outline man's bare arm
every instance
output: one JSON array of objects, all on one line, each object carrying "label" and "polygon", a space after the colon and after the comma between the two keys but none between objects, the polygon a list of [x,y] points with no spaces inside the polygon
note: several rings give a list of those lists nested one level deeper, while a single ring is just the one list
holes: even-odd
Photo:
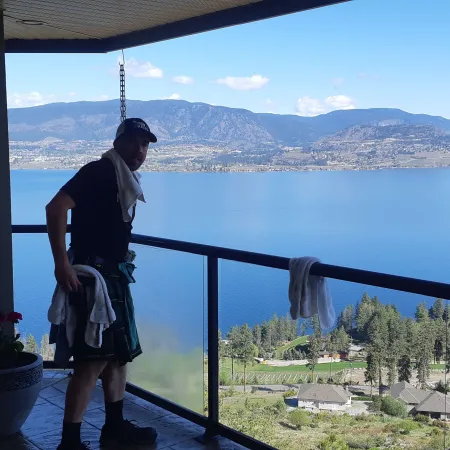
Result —
[{"label": "man's bare arm", "polygon": [[80,284],[72,267],[67,256],[66,245],[66,236],[68,216],[68,211],[74,208],[75,204],[71,197],[64,192],[60,191],[51,201],[46,207],[47,229],[54,260],[55,264],[55,276],[58,282],[65,289],[70,292],[78,289]]}]

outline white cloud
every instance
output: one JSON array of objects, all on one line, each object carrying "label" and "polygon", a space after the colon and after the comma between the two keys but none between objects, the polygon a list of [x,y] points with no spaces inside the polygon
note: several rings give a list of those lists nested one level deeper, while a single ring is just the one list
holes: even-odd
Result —
[{"label": "white cloud", "polygon": [[269,98],[265,100],[265,104],[269,106],[272,105],[273,105],[273,101]]},{"label": "white cloud", "polygon": [[321,101],[317,99],[306,96],[304,97],[300,97],[297,101],[296,110],[298,114],[302,116],[306,116],[310,117],[325,113],[325,107]]},{"label": "white cloud", "polygon": [[297,100],[296,109],[298,115],[310,117],[315,116],[337,110],[348,110],[355,109],[354,100],[345,95],[328,96],[324,101],[316,98],[312,98],[307,96],[301,97]]},{"label": "white cloud", "polygon": [[[148,61],[139,61],[134,58],[131,58],[125,61],[125,75],[134,78],[163,78],[164,75],[162,69],[158,68]],[[116,69],[113,73],[119,73]]]},{"label": "white cloud", "polygon": [[254,75],[250,77],[227,77],[219,79],[216,81],[218,84],[222,84],[227,86],[232,89],[237,90],[251,90],[260,89],[266,85],[269,81],[269,79],[260,75]]},{"label": "white cloud", "polygon": [[192,78],[188,76],[176,76],[171,80],[175,83],[185,85],[193,84],[194,81],[193,78]]},{"label": "white cloud", "polygon": [[354,106],[353,101],[350,97],[343,95],[334,95],[336,96],[331,96],[327,97],[325,101],[327,105],[330,105],[333,109],[338,110],[346,110],[355,109],[355,104]]},{"label": "white cloud", "polygon": [[38,92],[32,92],[30,93],[13,93],[8,96],[7,102],[9,108],[19,108],[37,106],[46,104],[51,103],[56,101],[56,95],[44,95]]},{"label": "white cloud", "polygon": [[180,100],[181,98],[180,94],[176,93],[172,94],[171,96],[167,97],[167,99],[174,100]]},{"label": "white cloud", "polygon": [[77,94],[75,92],[71,92],[67,95],[69,95],[69,97],[75,97]]}]

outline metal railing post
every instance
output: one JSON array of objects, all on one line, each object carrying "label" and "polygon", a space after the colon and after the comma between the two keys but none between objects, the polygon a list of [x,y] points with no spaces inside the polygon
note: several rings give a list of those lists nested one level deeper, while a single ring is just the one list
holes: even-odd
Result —
[{"label": "metal railing post", "polygon": [[[2,293],[0,297],[0,313],[8,313],[14,310],[13,271],[11,205],[11,199],[9,151],[8,119],[6,81],[5,54],[4,25],[3,9],[0,13],[0,205],[1,209],[0,220],[0,282]],[[14,328],[12,323],[5,323],[5,330],[8,335],[12,336],[14,332]]]},{"label": "metal railing post", "polygon": [[219,290],[218,257],[207,256],[207,296],[208,306],[207,304],[208,322],[208,423],[205,435],[205,438],[211,438],[218,434],[216,430],[219,420],[219,344],[218,339],[219,323],[218,304]]}]

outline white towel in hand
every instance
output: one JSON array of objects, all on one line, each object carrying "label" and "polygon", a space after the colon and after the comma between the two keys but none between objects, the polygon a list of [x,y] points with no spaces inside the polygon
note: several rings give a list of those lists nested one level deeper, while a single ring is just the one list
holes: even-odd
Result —
[{"label": "white towel in hand", "polygon": [[145,203],[144,195],[140,183],[141,175],[137,172],[132,172],[121,157],[114,148],[113,148],[102,155],[102,158],[107,158],[111,160],[114,165],[118,185],[119,199],[122,211],[123,220],[126,222],[131,222],[133,215],[133,209],[137,202],[139,200]]},{"label": "white towel in hand", "polygon": [[321,262],[316,258],[310,257],[292,258],[289,263],[290,280],[289,291],[289,298],[291,305],[290,312],[293,320],[300,318],[309,318],[316,314],[318,314],[321,327],[325,329],[330,328],[334,325],[336,317],[326,278],[312,275],[309,272],[312,264]]},{"label": "white towel in hand", "polygon": [[[87,294],[87,307],[89,314],[85,332],[85,343],[91,347],[100,348],[102,344],[102,333],[116,320],[116,316],[112,307],[105,281],[101,274],[91,266],[83,265],[74,265],[73,268],[78,276],[90,277],[94,278],[94,287],[86,289]],[[77,325],[76,318],[76,311],[69,301],[69,294],[59,285],[57,285],[53,296],[52,303],[48,312],[48,319],[51,323],[56,325],[65,324],[66,328],[67,339],[69,347],[73,346],[75,330]]]}]

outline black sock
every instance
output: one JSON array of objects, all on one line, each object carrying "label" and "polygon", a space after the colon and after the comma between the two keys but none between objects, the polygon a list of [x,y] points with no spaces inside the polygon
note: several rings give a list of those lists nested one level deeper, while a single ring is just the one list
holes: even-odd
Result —
[{"label": "black sock", "polygon": [[106,420],[106,425],[113,425],[120,424],[123,420],[123,400],[113,402],[105,402]]},{"label": "black sock", "polygon": [[73,423],[65,422],[64,420],[63,424],[62,441],[64,443],[70,444],[74,444],[81,443],[80,428],[81,430],[81,423]]}]

